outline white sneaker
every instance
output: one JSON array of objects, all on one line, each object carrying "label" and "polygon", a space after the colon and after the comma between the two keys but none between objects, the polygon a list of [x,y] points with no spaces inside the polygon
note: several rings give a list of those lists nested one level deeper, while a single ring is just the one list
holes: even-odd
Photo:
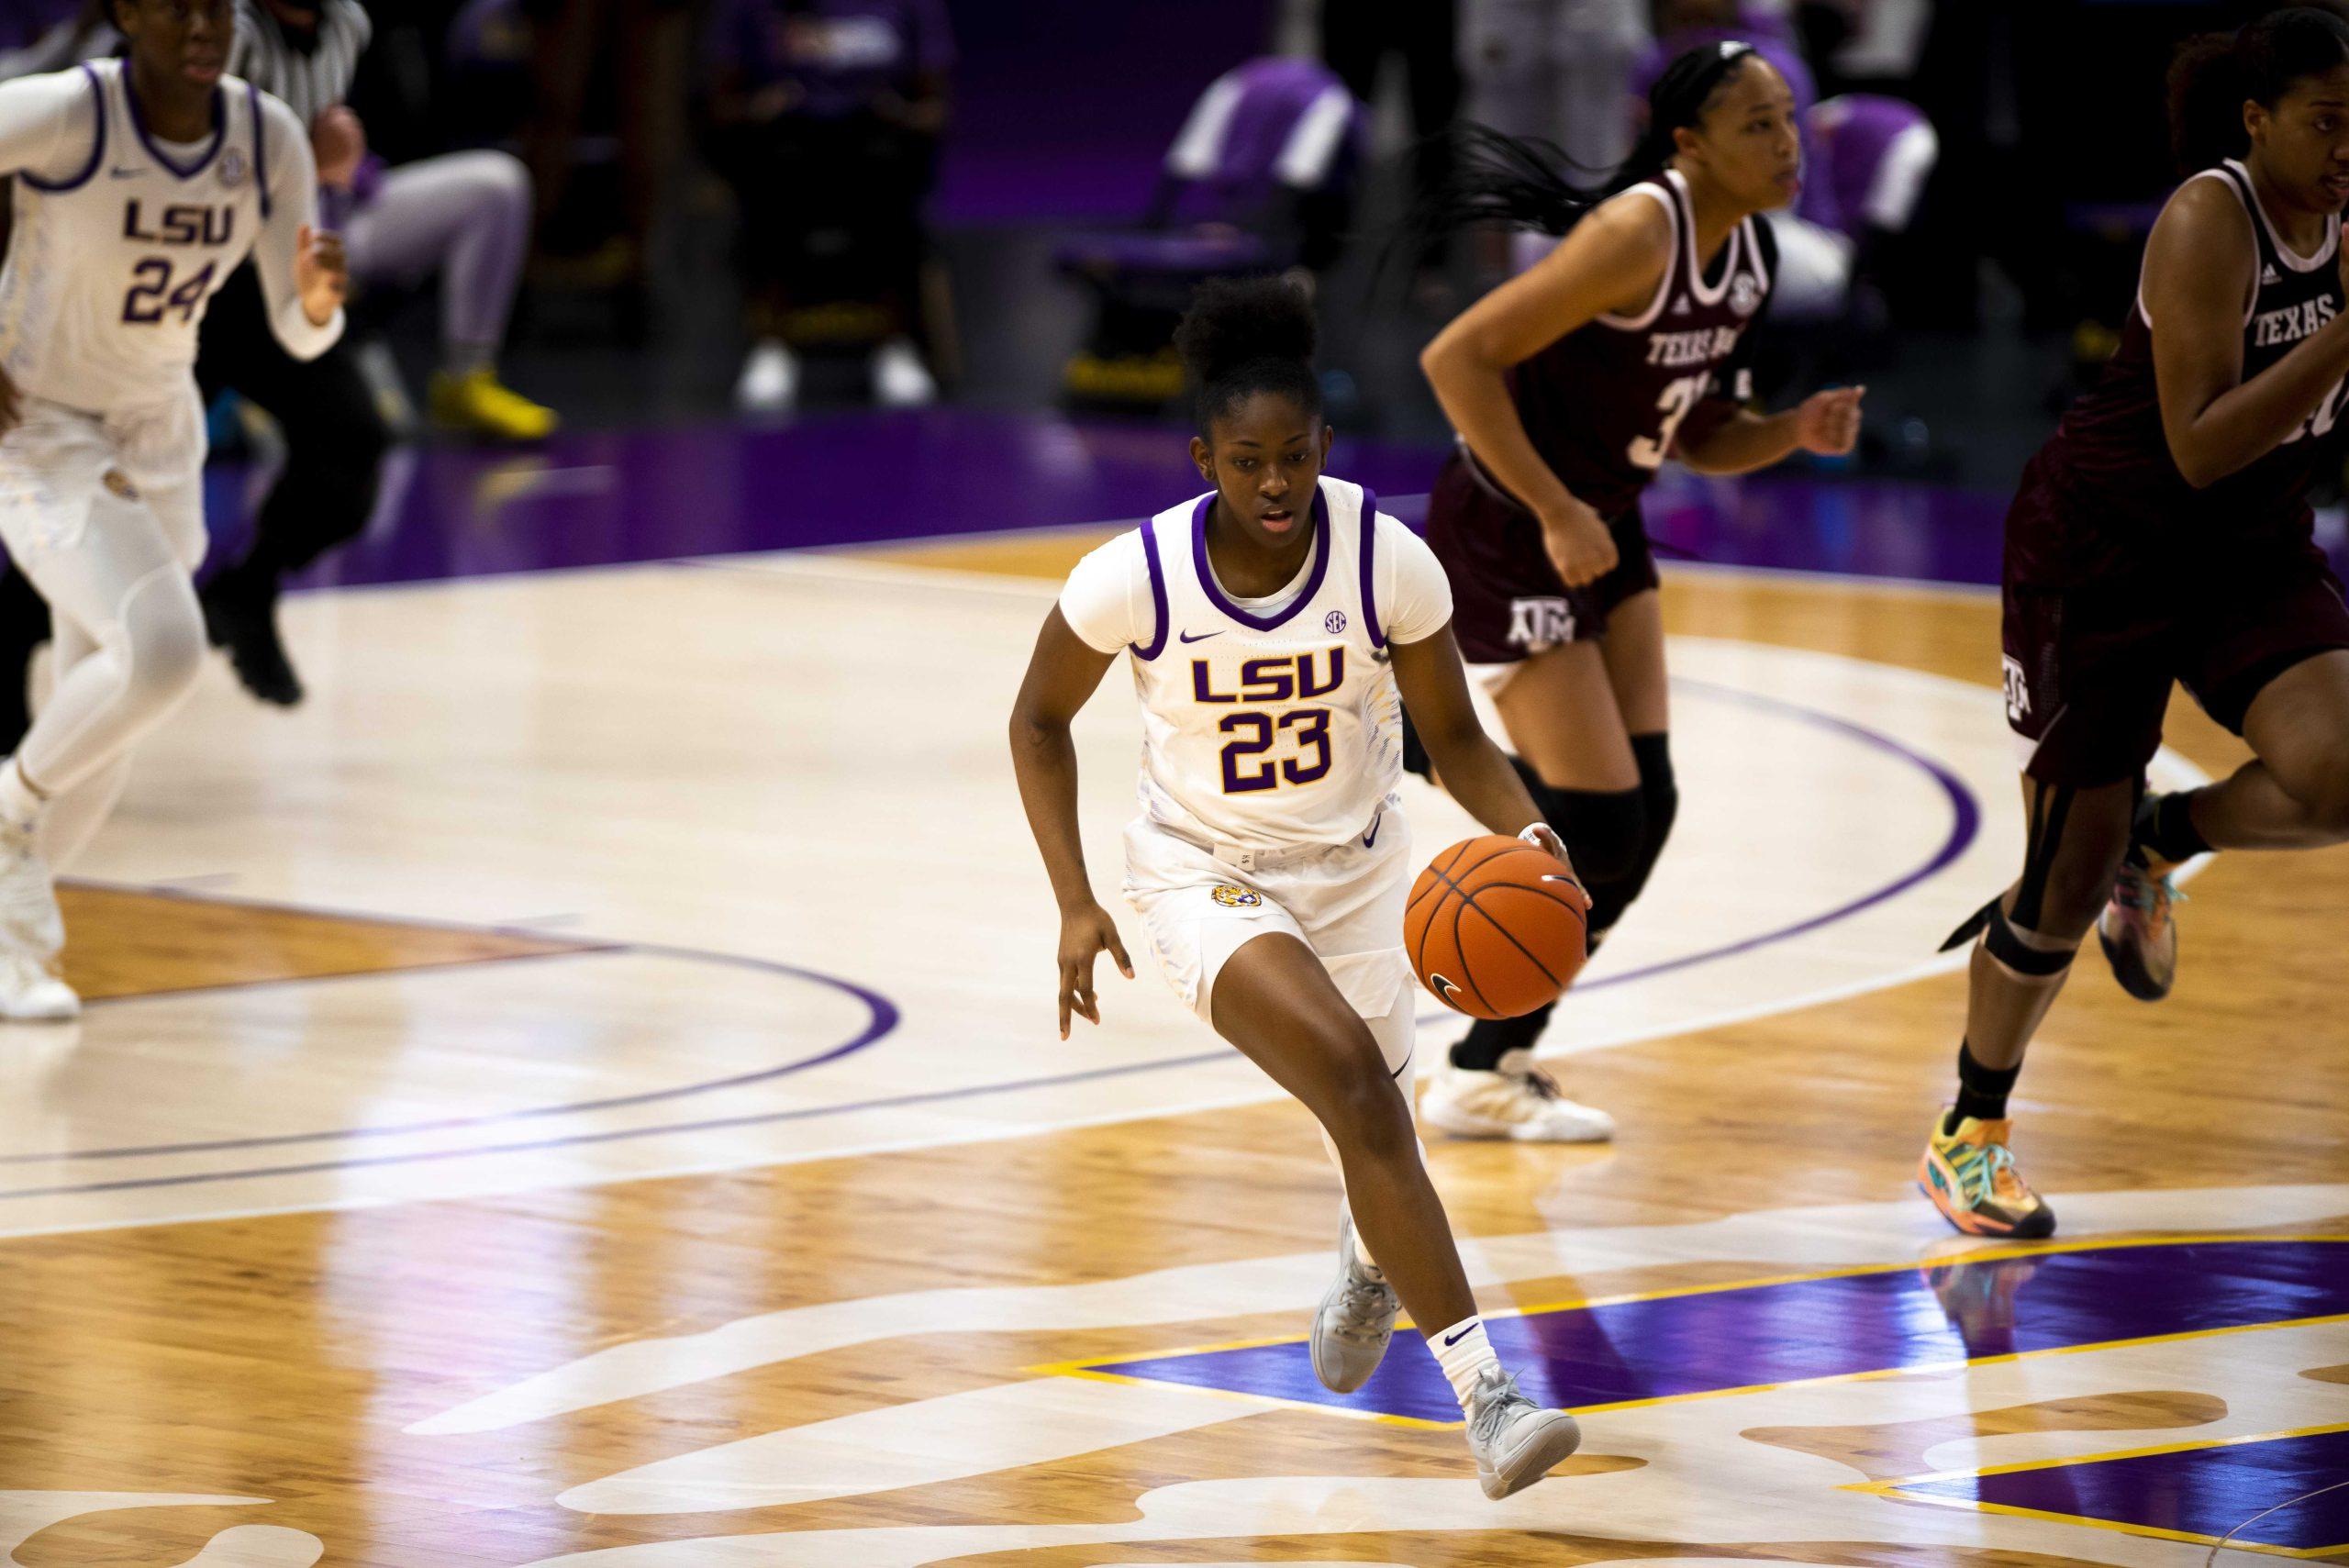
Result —
[{"label": "white sneaker", "polygon": [[937,400],[938,385],[910,341],[901,338],[885,341],[874,352],[872,368],[876,401],[887,407],[926,406]]},{"label": "white sneaker", "polygon": [[71,1020],[80,1015],[81,1003],[76,994],[39,962],[19,952],[0,952],[0,1022],[52,1022]]},{"label": "white sneaker", "polygon": [[1422,1118],[1454,1137],[1570,1143],[1609,1141],[1616,1130],[1612,1117],[1604,1111],[1566,1098],[1554,1080],[1535,1064],[1531,1051],[1520,1049],[1503,1053],[1496,1072],[1459,1069],[1446,1061],[1431,1078],[1419,1106]]},{"label": "white sneaker", "polygon": [[798,369],[795,356],[783,342],[772,339],[757,341],[745,361],[734,392],[738,409],[751,413],[771,413],[787,411],[796,402]]},{"label": "white sneaker", "polygon": [[1564,1411],[1541,1408],[1520,1391],[1512,1376],[1497,1365],[1488,1368],[1470,1396],[1467,1410],[1467,1435],[1484,1494],[1492,1500],[1504,1498],[1539,1480],[1578,1448],[1581,1435],[1575,1419]]},{"label": "white sneaker", "polygon": [[31,831],[9,823],[0,823],[0,950],[24,954],[38,964],[55,956],[63,946],[64,931],[50,871],[39,853]]}]

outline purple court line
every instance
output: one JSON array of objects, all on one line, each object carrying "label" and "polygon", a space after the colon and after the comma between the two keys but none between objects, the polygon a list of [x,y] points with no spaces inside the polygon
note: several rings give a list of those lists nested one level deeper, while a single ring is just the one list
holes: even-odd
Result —
[{"label": "purple court line", "polygon": [[[877,1042],[901,1022],[900,1010],[888,999],[855,983],[801,967],[757,958],[647,943],[607,943],[562,951],[514,957],[544,959],[644,955],[732,966],[801,979],[849,994],[865,1006],[869,1014],[865,1027],[849,1041],[793,1062],[749,1073],[669,1088],[587,1101],[465,1117],[327,1131],[128,1148],[0,1156],[0,1165],[161,1156],[429,1133],[588,1113],[659,1103],[778,1079],[837,1061]],[[376,978],[403,975],[417,970],[362,972]],[[330,980],[363,977],[356,973],[309,978]],[[299,984],[299,978],[257,984],[274,985]],[[451,963],[416,967],[440,969],[460,966]],[[251,987],[208,987],[204,990],[247,989]],[[0,1192],[0,1197],[32,1195]],[[153,993],[172,996],[187,992]]]},{"label": "purple court line", "polygon": [[[659,1136],[778,1125],[855,1113],[1052,1087],[1229,1060],[1229,1050],[1218,1050],[1000,1084],[915,1093],[852,1103],[552,1138],[515,1143],[163,1177],[0,1191],[0,1200],[178,1186],[455,1159],[531,1152]],[[1885,751],[1923,770],[1941,785],[1954,816],[1943,846],[1923,864],[1879,890],[1825,913],[1753,938],[1592,983],[1593,988],[1685,968],[1755,950],[1849,917],[1927,879],[1956,860],[1978,835],[1981,811],[1970,789],[1946,766],[1880,731],[1801,705],[1702,682],[1677,679],[1675,684],[1695,693],[1790,716]],[[842,1048],[752,1078],[803,1071],[871,1045],[896,1026],[900,1015],[884,997],[828,976],[782,964],[687,949],[629,945],[595,951],[643,951],[768,969],[847,988],[880,1010],[863,1036]],[[699,1093],[709,1084],[631,1097],[636,1101]],[[375,1135],[369,1130],[316,1135],[314,1141]],[[518,1118],[512,1114],[462,1120],[456,1126]]]}]

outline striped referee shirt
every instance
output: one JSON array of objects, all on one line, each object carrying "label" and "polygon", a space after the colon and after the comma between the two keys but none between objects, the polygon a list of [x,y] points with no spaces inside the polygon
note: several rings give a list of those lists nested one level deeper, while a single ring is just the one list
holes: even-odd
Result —
[{"label": "striped referee shirt", "polygon": [[346,100],[361,56],[372,38],[372,21],[359,0],[324,0],[315,39],[306,47],[282,27],[261,0],[237,0],[237,33],[227,69],[285,101],[306,125],[313,125],[325,109]]}]

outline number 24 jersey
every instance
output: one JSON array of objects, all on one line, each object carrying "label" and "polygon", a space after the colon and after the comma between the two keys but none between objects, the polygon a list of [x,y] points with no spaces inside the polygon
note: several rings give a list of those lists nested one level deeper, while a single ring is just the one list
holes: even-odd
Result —
[{"label": "number 24 jersey", "polygon": [[276,328],[289,350],[305,358],[323,350],[340,331],[340,317],[322,327],[307,322],[292,293],[295,232],[315,211],[315,168],[306,137],[290,108],[239,79],[224,76],[214,90],[212,125],[207,139],[188,146],[157,141],[145,123],[118,60],[100,60],[69,72],[0,84],[0,174],[15,174],[13,234],[0,286],[0,364],[22,392],[91,414],[185,396],[206,303],[257,245]]}]

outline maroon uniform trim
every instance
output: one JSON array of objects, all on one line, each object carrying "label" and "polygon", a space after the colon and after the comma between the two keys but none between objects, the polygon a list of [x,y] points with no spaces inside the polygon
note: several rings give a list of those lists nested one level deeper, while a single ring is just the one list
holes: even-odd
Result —
[{"label": "maroon uniform trim", "polygon": [[1464,449],[1452,458],[1431,496],[1427,536],[1454,590],[1454,634],[1470,663],[1507,663],[1564,642],[1601,638],[1614,606],[1657,584],[1656,572],[1637,509],[1639,498],[1671,450],[1682,420],[1705,399],[1721,395],[1746,328],[1762,310],[1771,292],[1774,251],[1753,217],[1740,221],[1709,268],[1698,265],[1686,183],[1675,171],[1624,194],[1662,205],[1672,226],[1672,250],[1653,295],[1637,316],[1601,315],[1512,367],[1506,376],[1515,408],[1537,453],[1571,494],[1608,520],[1619,550],[1619,566],[1600,581],[1569,593],[1549,562],[1537,520]]}]

